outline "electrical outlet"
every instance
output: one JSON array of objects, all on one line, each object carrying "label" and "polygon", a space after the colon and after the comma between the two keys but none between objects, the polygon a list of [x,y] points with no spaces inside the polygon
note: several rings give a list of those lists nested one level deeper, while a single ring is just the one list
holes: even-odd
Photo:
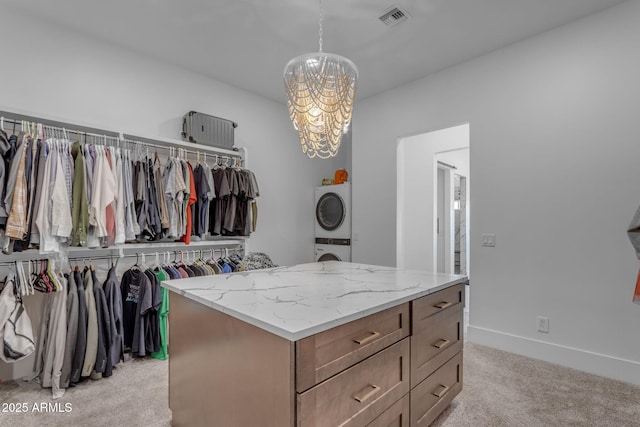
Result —
[{"label": "electrical outlet", "polygon": [[544,333],[549,333],[549,321],[548,317],[538,316],[537,319],[538,331]]}]

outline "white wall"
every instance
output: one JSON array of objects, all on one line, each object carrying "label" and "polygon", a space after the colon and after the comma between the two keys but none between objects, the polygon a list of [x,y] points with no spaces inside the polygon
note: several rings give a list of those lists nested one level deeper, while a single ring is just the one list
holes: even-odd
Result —
[{"label": "white wall", "polygon": [[[313,187],[320,185],[322,177],[333,176],[335,169],[345,167],[345,149],[332,161],[308,159],[300,150],[296,132],[290,122],[284,101],[280,104],[126,49],[25,17],[6,8],[0,8],[3,23],[0,27],[0,38],[5,45],[4,65],[0,74],[3,84],[0,93],[0,107],[10,110],[22,110],[66,121],[90,124],[97,127],[138,134],[179,139],[182,115],[192,109],[239,122],[236,132],[236,146],[248,147],[248,165],[258,176],[260,189],[258,227],[249,244],[250,250],[267,252],[280,266],[313,261]],[[282,85],[282,81],[273,81],[274,85]]]},{"label": "white wall", "polygon": [[[403,268],[436,271],[437,254],[436,249],[436,206],[433,201],[436,188],[437,177],[436,154],[446,151],[462,149],[469,146],[469,125],[465,124],[400,139],[398,143],[397,167],[398,175],[397,206],[397,266]],[[353,228],[359,228],[359,220],[353,220]],[[387,259],[386,263],[393,262],[393,259]],[[354,249],[360,246],[359,240]],[[391,221],[387,226],[394,226]],[[356,164],[357,156],[353,156]]]},{"label": "white wall", "polygon": [[[471,195],[471,256],[473,263],[470,340],[640,384],[640,309],[631,299],[639,264],[624,232],[640,199],[640,143],[638,71],[640,67],[640,1],[630,1],[592,16],[497,51],[359,103],[355,108],[353,150],[354,231],[360,237],[353,245],[353,260],[377,264],[392,263],[395,238],[395,205],[383,201],[396,199],[396,172],[392,166],[398,138],[469,121],[471,129],[470,160],[473,173],[473,191]],[[550,317],[550,334],[536,332],[537,315]],[[481,233],[496,233],[496,248],[480,247]]]}]

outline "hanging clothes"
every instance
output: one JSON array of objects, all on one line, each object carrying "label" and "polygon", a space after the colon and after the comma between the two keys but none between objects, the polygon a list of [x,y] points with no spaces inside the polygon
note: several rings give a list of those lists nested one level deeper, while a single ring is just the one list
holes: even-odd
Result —
[{"label": "hanging clothes", "polygon": [[93,289],[94,286],[92,274],[89,268],[85,268],[83,275],[83,280],[85,288],[85,294],[87,305],[88,318],[87,321],[87,342],[81,376],[86,377],[90,376],[94,368],[96,360],[98,348],[98,323],[95,296]]},{"label": "hanging clothes", "polygon": [[87,338],[88,315],[85,286],[83,276],[77,266],[73,273],[78,295],[78,321],[76,343],[72,365],[70,381],[71,385],[77,384],[80,380],[84,363],[84,358],[86,354]]},{"label": "hanging clothes", "polygon": [[62,143],[61,145],[57,140],[53,150],[55,165],[51,165],[55,168],[55,176],[53,190],[50,196],[51,209],[50,213],[51,231],[52,236],[57,237],[58,242],[66,242],[69,238],[73,227],[69,200],[66,181],[67,179],[65,170],[62,164],[65,155]]},{"label": "hanging clothes", "polygon": [[80,144],[77,140],[72,147],[72,153],[74,160],[74,174],[72,194],[72,237],[71,246],[87,247],[87,233],[89,224],[89,220],[87,198],[85,186],[85,173],[84,158]]},{"label": "hanging clothes", "polygon": [[178,193],[176,173],[176,164],[172,159],[168,159],[162,177],[168,214],[169,223],[169,227],[167,231],[167,237],[178,238],[178,231],[177,212],[176,208],[177,204],[177,197]]},{"label": "hanging clothes", "polygon": [[[164,360],[168,359],[168,347],[167,343],[168,341],[167,320],[169,309],[169,299],[168,290],[165,288],[161,288],[161,303],[158,312],[158,325],[160,342],[159,349],[151,353],[150,356],[157,359]],[[159,283],[164,281],[169,280],[170,276],[163,270],[159,268],[153,270]]]},{"label": "hanging clothes", "polygon": [[91,271],[96,309],[97,327],[98,339],[97,343],[96,360],[90,377],[94,380],[102,378],[104,376],[111,376],[112,372],[112,360],[110,355],[110,351],[112,343],[111,336],[111,328],[107,303],[103,288],[98,280],[94,269],[92,267]]},{"label": "hanging clothes", "polygon": [[5,197],[5,206],[10,207],[10,210],[6,226],[6,235],[14,240],[21,240],[26,233],[26,220],[27,198],[26,194],[27,190],[26,186],[25,163],[26,156],[31,138],[23,135],[23,139],[19,140],[15,161],[11,161],[11,168],[9,172],[8,183],[10,188]]},{"label": "hanging clothes", "polygon": [[89,223],[95,227],[97,237],[108,237],[112,219],[107,216],[107,207],[112,204],[115,199],[115,180],[108,160],[103,147],[95,146],[95,164],[92,182],[91,199],[89,206]]},{"label": "hanging clothes", "polygon": [[165,233],[169,228],[170,223],[169,220],[169,216],[166,198],[166,194],[164,188],[164,183],[162,173],[160,160],[157,152],[156,151],[153,167],[155,181],[157,189],[158,203],[160,212],[160,216],[161,230]]},{"label": "hanging clothes", "polygon": [[125,219],[125,241],[136,241],[136,236],[140,234],[140,229],[136,215],[136,206],[133,188],[133,169],[132,162],[130,158],[130,150],[123,150],[123,155],[122,162],[124,178]]},{"label": "hanging clothes", "polygon": [[47,147],[41,140],[38,143],[38,162],[37,160],[38,168],[36,178],[35,192],[32,194],[33,204],[32,217],[30,227],[30,238],[29,243],[33,246],[39,246],[41,241],[39,229],[36,220],[38,218],[41,196],[43,189],[45,166]]},{"label": "hanging clothes", "polygon": [[144,341],[145,337],[145,315],[153,306],[151,286],[149,279],[139,267],[134,267],[123,274],[121,285],[121,289],[123,312],[123,319],[124,341],[125,348],[130,348],[131,352],[136,356],[146,356],[146,349]]},{"label": "hanging clothes", "polygon": [[109,351],[112,367],[124,360],[124,343],[123,318],[122,297],[119,283],[116,276],[116,269],[112,265],[107,275],[107,279],[104,284],[104,292],[106,297],[110,323],[111,344]]},{"label": "hanging clothes", "polygon": [[197,198],[195,187],[195,182],[191,166],[187,163],[186,163],[189,193],[184,196],[187,197],[187,202],[185,206],[185,221],[184,234],[180,240],[185,242],[186,244],[190,244],[192,232],[192,228],[193,216],[192,207],[195,203]]},{"label": "hanging clothes", "polygon": [[67,323],[66,316],[67,311],[66,304],[66,281],[63,276],[57,276],[54,274],[49,274],[49,279],[53,282],[57,290],[46,302],[51,307],[45,311],[49,314],[46,343],[46,347],[44,351],[42,371],[40,375],[40,381],[43,388],[52,388],[52,397],[56,399],[64,396],[64,390],[61,386],[61,375],[65,352],[66,328]]},{"label": "hanging clothes", "polygon": [[115,239],[114,243],[117,245],[126,243],[126,228],[125,209],[126,205],[125,194],[125,182],[127,178],[124,174],[122,153],[119,147],[116,149],[112,149],[113,153],[112,158],[115,158],[115,172],[114,176],[117,181],[116,188],[117,186],[115,204]]},{"label": "hanging clothes", "polygon": [[66,308],[67,312],[66,316],[67,322],[66,329],[65,350],[61,374],[60,387],[67,389],[71,383],[72,364],[74,359],[76,347],[78,331],[79,304],[78,299],[78,293],[73,271],[64,277],[67,279],[67,291]]},{"label": "hanging clothes", "polygon": [[4,201],[5,195],[6,165],[4,159],[11,146],[10,145],[8,136],[4,129],[0,129],[0,156],[2,156],[2,159],[0,159],[0,225],[5,225],[8,215]]},{"label": "hanging clothes", "polygon": [[229,197],[231,193],[231,189],[229,185],[228,179],[224,169],[220,168],[214,168],[212,171],[216,195],[216,199],[213,201],[214,205],[210,207],[212,214],[210,214],[210,233],[213,235],[220,235],[222,232],[222,228]]},{"label": "hanging clothes", "polygon": [[40,154],[42,147],[42,140],[40,139],[31,144],[31,151],[27,153],[26,160],[27,198],[28,207],[26,220],[27,228],[25,236],[21,241],[17,241],[14,246],[14,251],[21,251],[33,247],[31,236],[35,226],[34,221],[35,215],[34,213],[37,205],[36,200],[40,200],[35,197],[37,185],[37,177],[39,176],[40,164]]},{"label": "hanging clothes", "polygon": [[151,283],[152,304],[151,308],[146,316],[144,336],[145,347],[146,353],[150,354],[154,352],[158,352],[160,348],[159,310],[162,303],[162,294],[160,284],[155,273],[150,269],[146,269],[145,274]]},{"label": "hanging clothes", "polygon": [[0,175],[0,187],[3,192],[0,202],[0,245],[5,253],[38,247],[41,253],[56,253],[68,246],[105,247],[135,241],[179,240],[189,244],[192,238],[203,240],[213,236],[247,236],[254,231],[257,214],[255,199],[258,195],[255,177],[250,171],[226,163],[232,159],[219,160],[212,169],[204,162],[190,163],[182,150],[177,156],[172,151],[163,165],[157,152],[150,156],[147,151],[137,149],[134,155],[127,149],[95,143],[67,140],[46,135],[44,128],[28,128],[26,132],[8,137],[5,131],[0,132],[0,153],[4,154]]}]

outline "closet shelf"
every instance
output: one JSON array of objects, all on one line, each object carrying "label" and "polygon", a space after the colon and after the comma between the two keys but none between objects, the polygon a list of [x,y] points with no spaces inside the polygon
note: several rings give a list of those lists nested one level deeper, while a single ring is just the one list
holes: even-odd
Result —
[{"label": "closet shelf", "polygon": [[232,150],[210,146],[161,137],[155,137],[151,138],[138,135],[125,133],[121,136],[126,140],[131,140],[150,145],[161,145],[167,148],[173,147],[176,148],[183,148],[192,152],[198,152],[216,155],[226,155],[232,157],[244,157],[245,153],[245,148],[240,147],[236,150]]}]

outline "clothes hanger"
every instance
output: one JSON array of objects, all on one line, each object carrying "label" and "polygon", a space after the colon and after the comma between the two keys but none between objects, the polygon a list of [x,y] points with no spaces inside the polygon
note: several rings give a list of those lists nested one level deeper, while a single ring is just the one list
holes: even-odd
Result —
[{"label": "clothes hanger", "polygon": [[54,291],[55,289],[54,285],[53,285],[49,279],[49,277],[46,270],[48,267],[48,260],[41,260],[41,276],[43,280],[43,281],[47,288],[47,292],[50,293]]},{"label": "clothes hanger", "polygon": [[136,263],[129,269],[132,270],[140,270],[141,268],[139,262],[139,255],[140,254],[136,253]]},{"label": "clothes hanger", "polygon": [[33,282],[31,281],[32,271],[32,265],[30,260],[27,264],[27,274],[25,278],[27,282],[29,289],[30,295],[33,295],[35,292],[34,285],[33,287]]},{"label": "clothes hanger", "polygon": [[46,274],[53,286],[53,292],[56,292],[60,290],[59,285],[56,279],[54,278],[55,262],[54,260],[47,260],[47,267]]},{"label": "clothes hanger", "polygon": [[[49,289],[45,282],[43,275],[42,277],[42,272],[38,273],[34,271],[32,280],[33,286],[37,291],[47,293],[51,291]],[[36,260],[34,260],[34,267],[37,267]]]}]

